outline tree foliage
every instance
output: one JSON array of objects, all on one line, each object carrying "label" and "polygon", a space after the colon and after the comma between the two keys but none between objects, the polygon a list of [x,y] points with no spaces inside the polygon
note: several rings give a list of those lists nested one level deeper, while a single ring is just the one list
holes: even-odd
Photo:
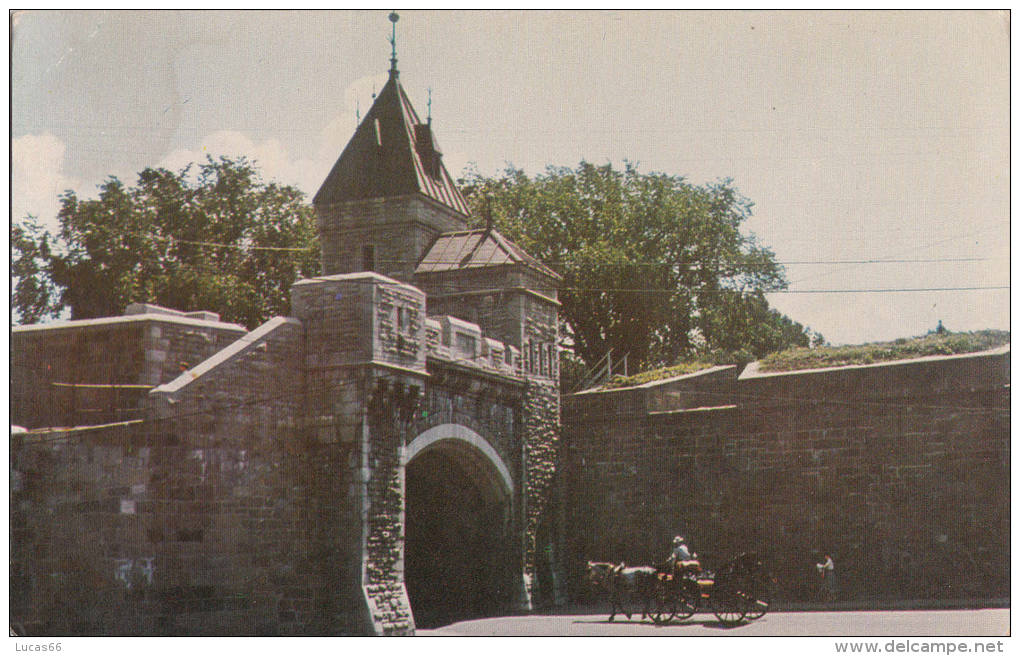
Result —
[{"label": "tree foliage", "polygon": [[623,170],[581,162],[577,168],[551,167],[533,178],[513,166],[491,178],[470,169],[461,183],[477,218],[490,214],[495,227],[563,275],[562,312],[576,353],[591,366],[611,349],[617,358],[629,353],[629,362],[645,366],[668,365],[685,358],[721,352],[757,357],[788,346],[809,344],[809,333],[803,327],[768,307],[763,293],[786,288],[785,273],[771,251],[757,243],[754,236],[742,233],[741,226],[750,217],[752,204],[736,191],[729,180],[703,186],[692,185],[680,177],[658,173],[644,174],[628,162]]},{"label": "tree foliage", "polygon": [[16,280],[12,303],[22,322],[39,321],[69,308],[72,319],[118,315],[132,302],[148,302],[186,311],[207,310],[218,311],[223,319],[253,327],[274,315],[288,313],[289,287],[297,279],[318,273],[317,233],[313,211],[304,201],[303,193],[293,187],[263,183],[254,164],[245,159],[210,158],[204,163],[175,172],[160,168],[143,169],[135,186],[129,187],[113,176],[101,185],[98,199],[82,200],[71,190],[62,195],[58,235],[49,235],[30,220],[12,227],[13,275]]},{"label": "tree foliage", "polygon": [[17,281],[12,292],[12,307],[18,311],[20,322],[32,323],[56,313],[59,309],[55,303],[57,292],[47,271],[52,256],[49,238],[33,216],[28,216],[19,224],[11,224],[11,277]]}]

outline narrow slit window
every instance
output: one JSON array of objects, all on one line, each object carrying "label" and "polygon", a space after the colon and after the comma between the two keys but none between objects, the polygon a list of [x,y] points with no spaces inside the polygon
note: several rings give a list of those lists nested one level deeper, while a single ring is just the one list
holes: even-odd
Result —
[{"label": "narrow slit window", "polygon": [[457,333],[456,336],[457,347],[460,352],[474,359],[476,352],[476,341],[474,337],[470,335],[466,335],[462,333]]}]

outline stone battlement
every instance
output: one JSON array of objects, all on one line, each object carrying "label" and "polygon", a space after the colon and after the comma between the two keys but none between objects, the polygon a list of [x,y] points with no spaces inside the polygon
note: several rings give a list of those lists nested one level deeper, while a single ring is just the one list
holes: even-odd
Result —
[{"label": "stone battlement", "polygon": [[427,317],[425,327],[427,352],[429,356],[515,377],[524,376],[519,350],[498,340],[484,336],[478,325],[445,315]]}]

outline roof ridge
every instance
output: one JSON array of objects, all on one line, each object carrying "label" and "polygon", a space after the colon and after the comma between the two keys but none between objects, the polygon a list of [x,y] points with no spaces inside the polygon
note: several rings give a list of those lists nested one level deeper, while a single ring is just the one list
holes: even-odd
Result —
[{"label": "roof ridge", "polygon": [[483,228],[473,228],[469,229],[453,231],[448,231],[437,234],[437,239],[446,236],[454,236],[471,234],[472,233],[483,232],[486,230]]}]

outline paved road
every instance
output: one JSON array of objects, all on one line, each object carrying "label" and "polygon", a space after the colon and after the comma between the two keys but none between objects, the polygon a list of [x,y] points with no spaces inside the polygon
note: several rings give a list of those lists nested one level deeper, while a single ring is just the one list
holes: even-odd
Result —
[{"label": "paved road", "polygon": [[1009,634],[1009,609],[982,609],[978,610],[797,612],[777,612],[734,628],[724,628],[711,614],[698,614],[690,619],[664,626],[655,626],[650,621],[629,620],[620,615],[612,624],[607,621],[607,614],[593,615],[536,615],[494,618],[467,621],[432,630],[419,630],[417,635],[436,636],[714,636],[722,635],[743,636],[1001,636]]}]

